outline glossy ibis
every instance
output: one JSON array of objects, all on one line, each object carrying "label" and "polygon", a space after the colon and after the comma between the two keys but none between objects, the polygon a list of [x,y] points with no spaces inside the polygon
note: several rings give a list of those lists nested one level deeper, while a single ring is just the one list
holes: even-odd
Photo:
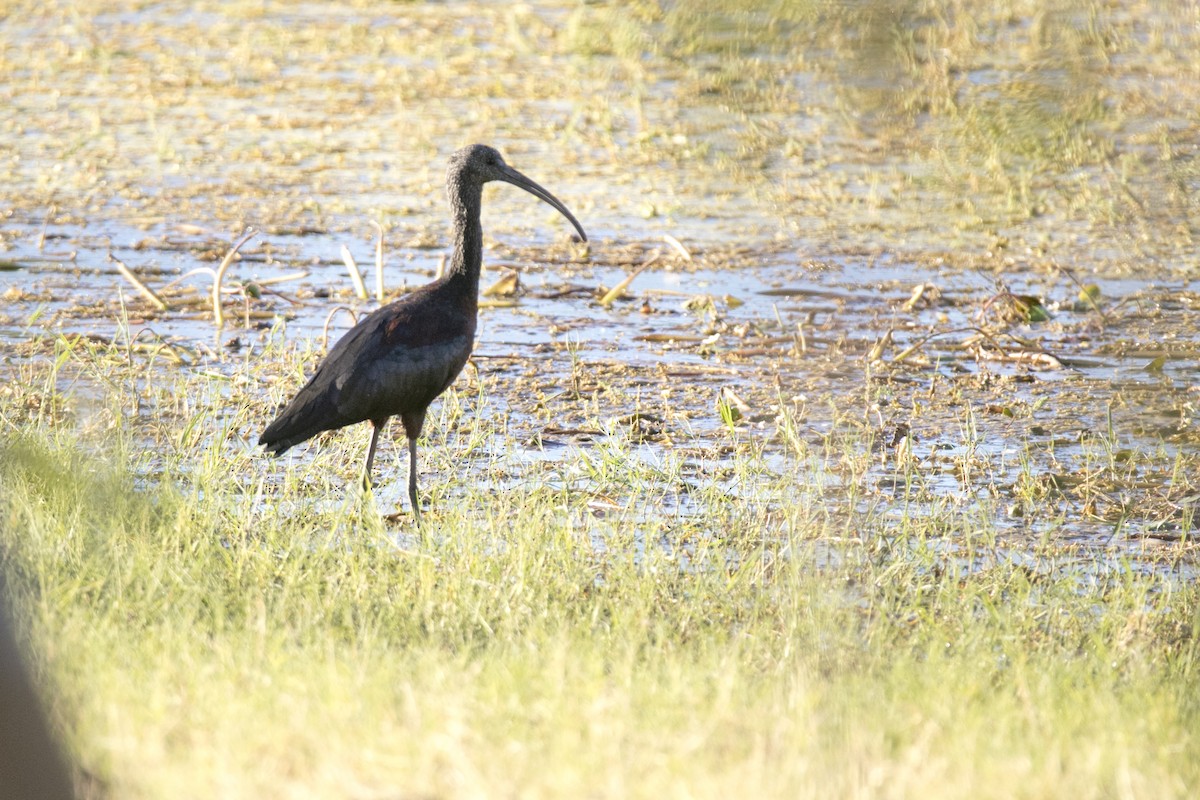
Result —
[{"label": "glossy ibis", "polygon": [[454,252],[444,276],[377,310],[360,321],[336,343],[301,390],[263,433],[258,442],[276,455],[320,433],[367,420],[372,427],[364,468],[363,485],[369,488],[373,460],[380,431],[391,417],[400,416],[408,441],[409,459],[409,495],[415,517],[420,520],[417,480],[417,443],[429,405],[456,379],[472,351],[477,320],[479,284],[482,254],[481,197],[483,184],[497,180],[517,185],[554,207],[572,223],[585,242],[587,234],[569,210],[546,189],[506,164],[497,149],[478,144],[459,149],[450,158],[447,176],[447,192],[454,219]]}]

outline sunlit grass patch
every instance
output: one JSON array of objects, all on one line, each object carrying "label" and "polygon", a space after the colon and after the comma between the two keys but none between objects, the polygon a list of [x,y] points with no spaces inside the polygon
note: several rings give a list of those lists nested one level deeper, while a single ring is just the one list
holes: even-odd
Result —
[{"label": "sunlit grass patch", "polygon": [[[1147,572],[1103,555],[1050,548],[1024,555],[1006,550],[985,515],[950,504],[908,517],[815,502],[804,469],[782,474],[754,447],[735,452],[731,471],[687,473],[708,512],[677,517],[636,512],[680,479],[679,463],[639,461],[633,448],[616,440],[507,487],[443,474],[454,490],[430,509],[425,529],[382,521],[379,510],[326,470],[327,453],[286,466],[283,482],[263,480],[280,462],[215,462],[155,487],[133,477],[118,457],[101,462],[70,431],[31,426],[2,444],[3,561],[21,626],[35,645],[53,711],[78,762],[121,796],[325,796],[346,793],[656,796],[678,792],[696,796],[890,793],[901,796],[1103,795],[1132,784],[1138,793],[1182,797],[1196,777],[1194,676],[1199,619],[1193,582],[1169,569]],[[619,497],[633,512],[589,502],[595,496]],[[202,451],[231,451],[218,437],[197,442]],[[739,494],[702,482],[733,479]]]},{"label": "sunlit grass patch", "polygon": [[[1162,4],[717,2],[690,4],[232,4],[128,10],[111,3],[21,8],[0,32],[0,65],[9,69],[11,157],[1,160],[6,325],[21,340],[5,351],[0,399],[0,565],[48,702],[80,768],[118,796],[603,796],[1186,797],[1197,781],[1194,360],[1193,292],[1151,283],[1192,263],[1194,25]],[[387,435],[372,496],[358,491],[366,426],[321,435],[276,461],[253,445],[259,431],[325,352],[319,321],[346,292],[333,252],[378,219],[409,283],[427,276],[445,239],[439,152],[481,138],[563,174],[603,234],[592,245],[491,246],[543,218],[488,195],[488,258],[521,278],[508,310],[487,308],[475,365],[432,408],[420,459],[428,525],[417,529],[405,501],[403,445]],[[95,293],[118,256],[162,290],[165,272],[219,259],[246,224],[265,231],[235,270],[313,267],[311,282],[236,309],[218,338],[192,298],[165,292],[166,312]],[[603,289],[654,263],[621,293]],[[1109,281],[1108,269],[1137,272],[1138,282]],[[658,269],[681,279],[643,290]]]}]

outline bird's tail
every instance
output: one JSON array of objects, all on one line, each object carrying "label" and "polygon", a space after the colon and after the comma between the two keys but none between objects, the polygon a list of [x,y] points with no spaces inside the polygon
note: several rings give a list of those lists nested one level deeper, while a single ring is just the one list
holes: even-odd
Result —
[{"label": "bird's tail", "polygon": [[277,456],[294,446],[301,443],[324,431],[333,429],[349,423],[333,410],[328,408],[325,403],[305,397],[302,391],[261,434],[258,443]]}]

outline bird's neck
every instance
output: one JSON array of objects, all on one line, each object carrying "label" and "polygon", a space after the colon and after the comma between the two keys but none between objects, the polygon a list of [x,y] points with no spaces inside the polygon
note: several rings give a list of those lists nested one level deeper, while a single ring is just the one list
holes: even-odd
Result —
[{"label": "bird's neck", "polygon": [[482,229],[480,217],[481,195],[481,187],[473,187],[473,191],[469,188],[464,193],[451,197],[454,225],[454,249],[447,272],[447,281],[463,282],[466,290],[474,297],[478,291],[482,257]]}]

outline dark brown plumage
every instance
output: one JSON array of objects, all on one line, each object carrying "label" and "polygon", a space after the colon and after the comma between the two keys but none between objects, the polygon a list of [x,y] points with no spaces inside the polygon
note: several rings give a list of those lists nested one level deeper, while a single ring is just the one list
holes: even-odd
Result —
[{"label": "dark brown plumage", "polygon": [[515,184],[553,206],[571,222],[585,242],[587,234],[566,207],[541,186],[510,167],[495,149],[480,144],[461,148],[451,156],[447,177],[447,190],[453,214],[455,248],[445,276],[367,315],[337,342],[302,389],[260,436],[259,443],[277,455],[321,432],[368,420],[373,426],[362,479],[368,487],[379,432],[391,417],[400,416],[409,444],[409,495],[416,518],[421,518],[417,489],[416,446],[429,404],[453,382],[469,358],[474,343],[482,253],[481,196],[483,183],[496,180]]}]

